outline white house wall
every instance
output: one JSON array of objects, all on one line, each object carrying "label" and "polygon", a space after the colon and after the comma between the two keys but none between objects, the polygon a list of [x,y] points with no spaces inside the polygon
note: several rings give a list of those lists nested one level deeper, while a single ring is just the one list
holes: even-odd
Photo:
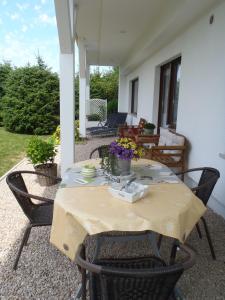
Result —
[{"label": "white house wall", "polygon": [[[129,111],[130,95],[130,81],[138,77],[139,78],[138,107],[137,117],[131,116],[128,119],[131,123],[136,124],[141,116],[156,123],[158,114],[159,67],[160,65],[177,56],[182,55],[181,70],[181,78],[179,100],[177,126],[177,132],[185,135],[190,142],[189,167],[206,166],[211,166],[219,169],[221,177],[214,191],[215,199],[209,203],[217,211],[225,216],[225,160],[218,155],[225,152],[225,2],[215,8],[190,27],[181,35],[164,48],[162,49],[131,73],[121,80],[120,85],[121,90],[123,90],[122,97],[119,97],[119,111]],[[209,19],[212,14],[214,15],[214,23],[210,26]]]}]

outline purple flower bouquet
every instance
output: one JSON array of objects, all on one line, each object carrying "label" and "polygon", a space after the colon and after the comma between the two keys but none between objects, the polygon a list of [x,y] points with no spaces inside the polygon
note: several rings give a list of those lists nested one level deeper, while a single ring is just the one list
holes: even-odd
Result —
[{"label": "purple flower bouquet", "polygon": [[137,145],[132,139],[128,138],[119,138],[121,139],[117,139],[110,144],[109,150],[110,154],[111,154],[120,159],[125,160],[130,160],[134,159],[136,160],[140,158],[143,154],[143,148]]}]

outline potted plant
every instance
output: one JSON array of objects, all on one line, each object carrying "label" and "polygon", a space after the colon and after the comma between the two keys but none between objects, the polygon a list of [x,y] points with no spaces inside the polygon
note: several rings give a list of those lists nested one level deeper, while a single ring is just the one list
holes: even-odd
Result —
[{"label": "potted plant", "polygon": [[[57,152],[55,148],[55,144],[54,139],[50,138],[49,140],[44,140],[36,136],[32,138],[31,138],[28,144],[26,154],[27,152],[27,156],[32,163],[34,167],[35,171],[43,173],[43,174],[51,176],[56,178],[57,176],[57,164],[53,162]],[[41,186],[47,186],[52,185],[56,183],[56,179],[49,178],[47,177],[38,175],[38,180]]]},{"label": "potted plant", "polygon": [[122,175],[126,176],[130,174],[131,161],[132,159],[136,160],[143,156],[143,147],[137,145],[132,139],[128,138],[119,138],[112,142],[109,147],[109,151],[111,158],[111,170],[112,174],[117,176]]},{"label": "potted plant", "polygon": [[145,123],[143,129],[144,136],[145,135],[152,135],[154,134],[154,130],[156,126],[152,123]]}]

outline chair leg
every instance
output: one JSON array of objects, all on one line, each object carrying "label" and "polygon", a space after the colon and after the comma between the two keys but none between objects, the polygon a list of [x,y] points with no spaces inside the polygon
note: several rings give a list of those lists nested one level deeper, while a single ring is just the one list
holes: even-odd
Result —
[{"label": "chair leg", "polygon": [[32,227],[31,224],[29,224],[26,229],[24,233],[24,234],[19,250],[14,264],[13,269],[16,270],[17,268],[18,262],[20,258],[23,247],[25,244],[25,243],[28,239],[31,228]]},{"label": "chair leg", "polygon": [[211,253],[213,259],[216,260],[216,258],[214,249],[211,238],[208,228],[206,221],[203,216],[202,218],[201,216],[201,219],[203,223],[207,238]]},{"label": "chair leg", "polygon": [[81,270],[82,278],[82,300],[86,300],[86,270],[82,268]]},{"label": "chair leg", "polygon": [[29,227],[28,230],[26,237],[26,239],[24,243],[24,246],[27,246],[27,244],[30,234],[32,227]]},{"label": "chair leg", "polygon": [[177,249],[179,246],[179,242],[178,240],[174,240],[171,251],[169,264],[172,265],[175,263],[176,256],[177,250]]},{"label": "chair leg", "polygon": [[200,228],[198,223],[197,222],[196,227],[197,231],[200,239],[202,239],[202,236]]},{"label": "chair leg", "polygon": [[160,233],[157,244],[159,251],[160,249],[163,237],[162,233],[161,235]]}]

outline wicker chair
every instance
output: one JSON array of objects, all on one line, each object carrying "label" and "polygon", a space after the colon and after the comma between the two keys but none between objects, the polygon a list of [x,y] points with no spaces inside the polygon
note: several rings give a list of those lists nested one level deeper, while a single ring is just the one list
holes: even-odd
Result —
[{"label": "wicker chair", "polygon": [[100,158],[104,158],[102,157],[108,156],[109,149],[109,145],[104,145],[100,146],[94,149],[90,154],[89,158],[91,159],[93,156],[94,155],[97,153],[99,157]]},{"label": "wicker chair", "polygon": [[179,247],[189,256],[185,260],[185,261],[168,266],[165,263],[161,258],[154,256],[125,259],[106,259],[94,264],[87,261],[85,257],[85,247],[82,243],[79,248],[75,260],[82,274],[82,300],[86,300],[86,269],[89,273],[90,283],[89,287],[90,297],[91,300],[129,300],[150,299],[158,300],[175,299],[173,296],[174,287],[184,271],[194,265],[195,259],[194,252],[186,246]]},{"label": "wicker chair", "polygon": [[[38,172],[28,171],[16,171],[9,174],[6,179],[7,184],[17,200],[27,218],[28,218],[29,222],[27,226],[19,249],[13,268],[16,271],[18,263],[23,248],[27,243],[32,227],[44,226],[48,226],[52,224],[53,209],[53,205],[54,201],[51,199],[30,194],[29,194],[22,175],[25,174],[32,174],[44,176],[53,179],[53,177]],[[39,200],[41,202],[37,204],[31,201],[31,199]],[[60,178],[56,178],[58,183],[61,179]]]},{"label": "wicker chair", "polygon": [[[181,176],[188,173],[193,172],[202,172],[197,186],[191,189],[199,199],[201,199],[204,205],[206,206],[214,188],[220,176],[220,172],[217,169],[208,167],[201,167],[203,168],[198,168],[190,169],[184,172],[177,173],[178,177],[180,174]],[[216,258],[214,249],[211,238],[206,221],[204,217],[200,217],[203,224],[208,242],[210,249],[212,257],[215,261]],[[202,238],[202,235],[200,229],[199,224],[195,224],[198,232],[199,237]]]}]

